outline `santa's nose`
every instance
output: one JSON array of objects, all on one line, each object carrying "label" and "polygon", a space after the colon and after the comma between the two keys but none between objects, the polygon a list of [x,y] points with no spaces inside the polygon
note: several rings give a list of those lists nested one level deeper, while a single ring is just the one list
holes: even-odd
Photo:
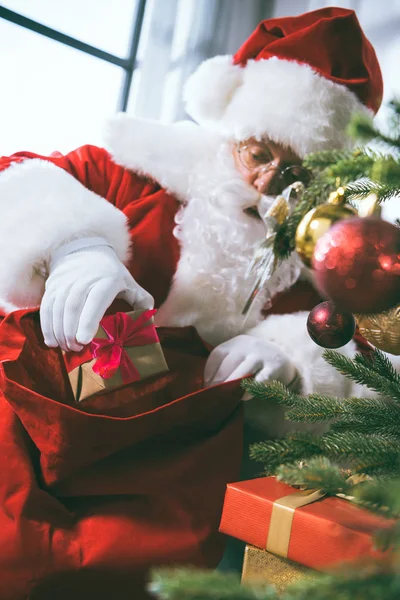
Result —
[{"label": "santa's nose", "polygon": [[282,183],[280,173],[278,169],[273,168],[266,171],[262,171],[258,174],[256,179],[253,184],[256,189],[262,194],[278,194],[282,189]]}]

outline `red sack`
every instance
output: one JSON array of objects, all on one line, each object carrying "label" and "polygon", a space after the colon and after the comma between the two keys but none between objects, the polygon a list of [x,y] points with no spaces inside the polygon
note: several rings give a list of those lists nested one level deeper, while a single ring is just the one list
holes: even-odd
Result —
[{"label": "red sack", "polygon": [[218,531],[226,483],[238,479],[241,455],[242,412],[240,399],[243,393],[239,381],[202,389],[202,376],[208,350],[193,328],[159,329],[159,336],[170,371],[163,375],[108,393],[78,405],[74,400],[60,351],[48,349],[42,342],[38,313],[31,311],[18,311],[8,316],[0,325],[0,360],[2,364],[0,386],[0,452],[3,460],[0,490],[0,600],[81,600],[90,598],[119,600],[144,598],[143,575],[150,566],[174,563],[216,567],[222,555],[224,538]]}]

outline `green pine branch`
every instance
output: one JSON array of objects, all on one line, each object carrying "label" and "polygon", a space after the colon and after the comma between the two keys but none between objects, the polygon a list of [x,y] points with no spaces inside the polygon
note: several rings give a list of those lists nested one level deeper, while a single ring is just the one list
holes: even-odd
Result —
[{"label": "green pine branch", "polygon": [[350,397],[348,398],[339,398],[331,399],[336,401],[338,408],[337,413],[340,417],[342,422],[349,422],[353,421],[367,425],[374,425],[377,429],[391,425],[400,424],[400,405],[395,403],[389,399],[378,397],[371,398],[365,397]]},{"label": "green pine branch", "polygon": [[350,151],[325,151],[312,154],[305,157],[304,164],[313,173],[313,178],[303,197],[298,203],[294,211],[282,225],[277,233],[274,245],[274,253],[277,261],[285,260],[295,250],[295,236],[298,225],[307,212],[319,204],[327,202],[331,192],[335,191],[340,179],[340,185],[346,188],[346,199],[351,202],[356,199],[360,201],[371,193],[375,193],[379,202],[383,202],[400,194],[400,158],[393,156],[393,151],[398,152],[400,145],[400,130],[399,103],[397,99],[389,103],[392,110],[392,136],[387,136],[374,128],[373,124],[369,117],[364,115],[355,115],[349,129],[354,138],[366,141],[373,139],[384,144],[392,153],[374,151],[370,148],[360,148]]},{"label": "green pine branch", "polygon": [[354,115],[347,129],[347,134],[353,139],[357,139],[364,142],[368,142],[373,139],[379,136],[379,133],[373,125],[373,121],[371,117],[362,113],[359,113]]},{"label": "green pine branch", "polygon": [[[380,473],[379,478],[368,478],[368,474],[361,469],[359,471],[346,468],[341,468],[336,464],[332,463],[328,458],[322,456],[313,458],[304,463],[297,463],[280,466],[276,472],[277,479],[283,481],[289,485],[311,490],[319,490],[323,493],[331,496],[341,494],[353,499],[360,507],[370,509],[387,517],[400,518],[400,479],[389,479],[387,475],[383,476]],[[363,475],[361,479],[352,477]]]},{"label": "green pine branch", "polygon": [[[314,444],[318,444],[321,454],[338,459],[349,459],[357,461],[360,455],[366,458],[387,460],[386,462],[399,460],[400,452],[399,440],[394,437],[374,434],[366,435],[356,432],[329,432],[314,440]],[[299,435],[302,440],[302,434],[297,434],[294,438],[295,440]]]},{"label": "green pine branch", "polygon": [[388,105],[392,112],[393,117],[399,125],[400,127],[400,98],[395,97],[389,101]]},{"label": "green pine branch", "polygon": [[400,176],[400,157],[396,157],[389,155],[387,156],[383,155],[376,158],[370,172],[370,176],[371,180],[381,183],[381,184],[394,187],[399,186]]},{"label": "green pine branch", "polygon": [[[258,382],[253,379],[247,379],[242,384],[243,388],[253,396],[266,402],[274,402],[288,407],[285,417],[288,420],[296,422],[317,423],[339,418],[339,423],[358,423],[366,427],[385,428],[399,425],[398,432],[400,436],[400,406],[387,398],[365,398],[351,397],[345,399],[314,394],[303,396],[290,391],[284,385],[277,381],[269,382]],[[364,370],[371,369],[371,363],[360,354],[360,360],[365,362],[358,366]],[[393,369],[393,374],[389,371],[389,380],[394,386],[399,376]],[[386,361],[386,357],[383,355],[378,359]],[[383,378],[383,366],[381,367],[382,375],[378,374]]]},{"label": "green pine branch", "polygon": [[326,175],[331,177],[340,178],[341,185],[344,186],[355,180],[368,177],[371,177],[375,164],[378,159],[378,156],[370,151],[363,150],[359,149],[352,154],[347,159],[343,159],[327,168],[326,171]]},{"label": "green pine branch", "polygon": [[286,418],[291,421],[313,423],[322,422],[336,418],[340,418],[340,422],[345,423],[350,422],[354,422],[377,428],[383,427],[384,428],[397,423],[400,427],[400,406],[389,400],[378,398],[366,398],[352,397],[344,399],[335,397],[327,397],[315,394],[312,394],[306,397],[296,396],[297,403],[292,405],[292,407],[286,414]]},{"label": "green pine branch", "polygon": [[271,586],[262,586],[255,584],[251,587],[240,585],[236,578],[231,575],[193,569],[159,569],[153,571],[150,586],[150,590],[154,598],[158,600],[308,600],[384,600],[397,600],[400,596],[400,577],[396,567],[396,563],[383,562],[374,564],[370,561],[356,567],[350,565],[330,574],[315,573],[313,579],[303,579],[293,584],[282,594],[278,595],[275,589]]},{"label": "green pine branch", "polygon": [[[398,477],[393,479],[381,478],[372,479],[354,487],[352,492],[357,502],[370,510],[377,512],[391,518],[400,518],[400,480]],[[400,542],[400,535],[397,542]]]},{"label": "green pine branch", "polygon": [[280,465],[276,472],[277,479],[283,481],[289,485],[302,487],[308,489],[317,489],[329,495],[335,495],[339,493],[351,494],[353,486],[349,481],[349,473],[335,465],[326,457],[317,457],[311,459],[304,465],[297,463],[294,464]]},{"label": "green pine branch", "polygon": [[372,193],[376,195],[378,203],[382,203],[400,195],[400,187],[399,183],[395,184],[383,184],[377,181],[359,180],[361,181],[356,181],[347,185],[346,190],[346,198],[349,200],[361,200],[367,197]]},{"label": "green pine branch", "polygon": [[398,373],[387,355],[383,352],[377,349],[374,350],[374,351],[366,355],[359,353],[356,354],[353,360],[358,364],[371,369],[379,375],[387,379],[400,388],[400,373]]},{"label": "green pine branch", "polygon": [[400,523],[399,516],[397,513],[396,518],[396,523],[392,527],[388,529],[384,529],[380,530],[375,533],[375,543],[376,547],[383,550],[393,549],[400,550]]},{"label": "green pine branch", "polygon": [[312,581],[302,581],[287,590],[280,600],[387,600],[397,600],[400,596],[400,577],[397,572],[384,565],[380,568],[360,565],[358,569],[353,567],[349,572],[321,575]]},{"label": "green pine branch", "polygon": [[360,420],[338,421],[331,424],[330,429],[331,432],[342,432],[353,431],[365,434],[376,433],[380,435],[398,437],[400,443],[400,432],[399,430],[400,422],[398,421],[392,424],[386,422],[382,423],[383,419],[380,419],[380,423],[376,423],[375,424],[373,414],[369,420],[369,421],[363,416]]},{"label": "green pine branch", "polygon": [[339,352],[331,350],[325,350],[322,357],[332,366],[341,373],[357,383],[364,385],[384,396],[391,398],[396,401],[400,401],[400,388],[396,383],[358,361],[352,360],[346,357]]},{"label": "green pine branch", "polygon": [[335,397],[328,397],[315,394],[311,394],[308,396],[296,396],[296,403],[293,403],[291,408],[286,412],[285,417],[288,420],[295,422],[317,423],[322,422],[342,416],[346,413],[346,409],[341,400]]},{"label": "green pine branch", "polygon": [[379,458],[369,457],[365,459],[360,456],[357,460],[352,462],[352,470],[357,474],[366,474],[372,477],[382,477],[391,478],[398,477],[400,470],[400,457],[393,458],[382,456]]},{"label": "green pine branch", "polygon": [[264,382],[258,382],[253,378],[243,380],[241,384],[244,390],[254,397],[260,399],[267,401],[271,401],[288,406],[291,406],[296,404],[297,395],[290,391],[285,385],[278,381]]},{"label": "green pine branch", "polygon": [[303,162],[304,166],[312,171],[324,169],[328,167],[341,161],[349,159],[349,157],[353,156],[353,152],[347,151],[330,150],[320,151],[322,152],[311,153],[306,156]]},{"label": "green pine branch", "polygon": [[361,460],[366,474],[374,470],[378,462],[380,466],[380,471],[392,472],[399,468],[400,460],[400,446],[398,437],[373,433],[368,435],[355,431],[340,432],[336,431],[330,431],[318,437],[308,433],[296,433],[279,440],[269,440],[253,444],[250,448],[250,458],[262,464],[265,474],[274,474],[279,466],[297,462],[308,462],[311,458],[324,456],[359,472]]},{"label": "green pine branch", "polygon": [[[380,130],[375,127],[371,118],[364,114],[355,114],[352,119],[346,132],[354,139],[357,139],[364,142],[368,142],[372,140],[382,143],[389,147],[396,148],[400,148],[400,140],[395,130],[395,135],[391,136],[386,135]],[[396,115],[397,109],[396,100],[390,104],[390,106]],[[394,118],[393,126],[397,121],[397,114]]]},{"label": "green pine branch", "polygon": [[297,436],[292,436],[279,440],[268,440],[256,443],[251,445],[249,450],[251,459],[263,465],[265,475],[274,475],[279,465],[293,463],[314,457],[322,454],[318,438],[310,434],[300,434]]},{"label": "green pine branch", "polygon": [[241,585],[235,575],[220,573],[197,569],[179,568],[164,568],[153,571],[149,590],[156,599],[163,600],[279,600],[275,590],[272,586],[266,585],[253,589]]}]

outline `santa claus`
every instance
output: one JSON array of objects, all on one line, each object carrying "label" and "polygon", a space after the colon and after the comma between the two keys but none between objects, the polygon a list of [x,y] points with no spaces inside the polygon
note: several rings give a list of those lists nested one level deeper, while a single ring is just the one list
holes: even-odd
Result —
[{"label": "santa claus", "polygon": [[[353,111],[377,112],[382,98],[382,79],[376,56],[353,11],[329,7],[302,16],[263,21],[234,56],[218,56],[203,63],[188,81],[184,93],[187,112],[195,120],[168,125],[120,114],[109,122],[106,134],[107,150],[87,145],[64,156],[57,154],[45,157],[23,152],[2,160],[0,182],[1,226],[0,302],[5,318],[0,328],[4,404],[13,407],[2,429],[12,457],[24,443],[24,471],[7,475],[3,506],[12,487],[26,490],[9,512],[24,522],[26,505],[37,506],[44,493],[60,500],[67,513],[64,529],[33,508],[34,531],[28,528],[27,539],[43,529],[51,551],[34,568],[26,568],[31,581],[45,581],[45,572],[66,573],[102,569],[100,589],[104,589],[105,572],[123,572],[126,579],[127,564],[143,566],[168,560],[215,564],[218,553],[199,556],[199,534],[191,541],[166,547],[179,528],[157,538],[159,545],[146,542],[159,526],[157,519],[136,511],[122,507],[115,501],[103,505],[101,477],[119,479],[106,460],[116,456],[117,445],[86,462],[74,452],[75,467],[52,478],[50,460],[44,465],[43,455],[56,444],[49,429],[82,451],[87,450],[79,436],[88,434],[93,447],[93,419],[75,432],[74,424],[85,409],[70,408],[67,417],[62,412],[57,385],[52,385],[52,394],[37,390],[29,379],[31,364],[23,370],[5,368],[36,343],[36,356],[42,359],[45,379],[60,368],[58,350],[78,351],[91,341],[107,308],[118,298],[137,308],[157,307],[156,324],[168,328],[194,327],[203,340],[214,347],[205,365],[204,386],[215,395],[217,406],[235,393],[234,405],[213,424],[212,402],[197,445],[205,444],[227,428],[227,419],[236,409],[241,395],[238,380],[251,373],[260,381],[277,379],[302,391],[348,396],[350,384],[321,359],[322,350],[309,339],[306,329],[307,310],[317,302],[316,296],[302,279],[301,263],[295,253],[278,267],[246,316],[241,313],[253,281],[245,277],[251,258],[267,232],[264,217],[278,194],[297,179],[307,184],[310,176],[301,161],[310,152],[347,146],[346,128]],[[208,456],[208,461],[226,459],[217,476],[210,476],[210,463],[202,481],[219,479],[217,501],[207,515],[209,530],[216,531],[222,484],[235,476],[240,440],[228,435]],[[263,418],[274,434],[282,431],[283,420],[266,407]],[[186,515],[199,515],[189,505],[200,491],[191,489],[191,501],[180,499]],[[17,526],[8,540],[19,539],[13,560],[25,552]],[[115,464],[122,482],[131,473],[122,459]],[[93,551],[86,545],[96,530],[102,541]],[[126,494],[119,483],[110,486],[109,496]],[[32,468],[40,477],[32,501]],[[136,519],[136,528],[127,544],[125,532]],[[20,592],[0,598],[25,598],[23,584]],[[80,559],[72,558],[74,544],[81,549]],[[54,555],[60,556],[60,566],[49,565]],[[108,542],[120,558],[105,551]],[[24,428],[10,437],[10,426]],[[342,351],[352,353],[355,347],[353,341]],[[34,313],[40,306],[40,329]],[[101,514],[101,518],[89,527],[90,519]],[[75,498],[85,497],[85,509]],[[47,597],[43,591],[29,597]],[[98,447],[108,442],[98,438]],[[18,347],[22,335],[25,346]]]}]

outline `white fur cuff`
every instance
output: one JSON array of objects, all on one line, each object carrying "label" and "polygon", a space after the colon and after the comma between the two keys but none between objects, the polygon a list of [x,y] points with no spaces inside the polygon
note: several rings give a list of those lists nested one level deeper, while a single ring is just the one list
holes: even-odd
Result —
[{"label": "white fur cuff", "polygon": [[62,245],[80,237],[102,237],[113,247],[119,259],[124,262],[128,259],[130,239],[125,215],[101,197],[86,188],[70,174],[49,162],[37,159],[32,159],[12,166],[0,174],[0,203],[1,207],[0,240],[0,306],[3,312],[9,312],[13,309],[34,307],[38,306],[43,295],[47,266],[55,250]]}]

